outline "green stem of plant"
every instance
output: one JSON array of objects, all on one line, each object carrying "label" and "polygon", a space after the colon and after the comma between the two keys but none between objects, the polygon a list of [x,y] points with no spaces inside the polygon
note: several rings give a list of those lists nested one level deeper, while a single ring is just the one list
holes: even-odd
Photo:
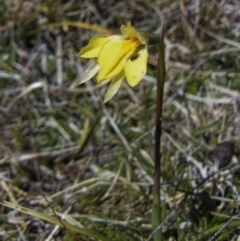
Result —
[{"label": "green stem of plant", "polygon": [[[160,184],[161,168],[161,142],[162,120],[163,98],[164,87],[165,75],[165,65],[164,42],[164,31],[162,27],[161,37],[160,35],[161,40],[158,44],[159,48],[158,62],[157,69],[157,89],[156,112],[156,119],[155,142],[155,156],[154,179],[153,196],[152,219],[152,225],[154,231],[161,223],[161,207],[160,194],[160,190],[161,182]],[[154,241],[162,241],[162,234],[159,230],[154,237]]]}]

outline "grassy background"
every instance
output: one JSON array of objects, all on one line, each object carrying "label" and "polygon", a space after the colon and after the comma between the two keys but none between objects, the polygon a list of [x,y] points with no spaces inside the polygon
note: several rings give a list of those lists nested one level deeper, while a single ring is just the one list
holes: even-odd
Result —
[{"label": "grassy background", "polygon": [[[240,101],[239,97],[240,79],[240,48],[239,1],[158,0],[149,2],[144,0],[71,0],[67,1],[39,0],[0,0],[0,191],[0,199],[11,201],[44,213],[52,213],[52,209],[68,220],[74,220],[83,227],[98,231],[112,240],[146,240],[151,232],[150,218],[152,201],[153,153],[156,86],[155,82],[157,54],[156,47],[150,46],[148,73],[139,85],[132,89],[125,82],[114,98],[105,105],[101,104],[108,85],[97,85],[94,80],[75,88],[80,76],[90,63],[77,57],[78,52],[96,32],[85,28],[69,26],[65,21],[80,22],[98,25],[119,33],[119,26],[130,20],[136,28],[159,34],[160,28],[159,15],[161,11],[165,19],[167,79],[165,87],[162,149],[163,155],[162,180],[163,226],[164,240],[239,240],[239,170]],[[64,229],[55,229],[54,225],[5,207],[0,206],[0,240],[77,240]],[[78,234],[78,240],[95,240]],[[218,230],[219,237],[213,237]],[[60,22],[61,26],[51,24]],[[176,215],[170,216],[174,209]]]}]

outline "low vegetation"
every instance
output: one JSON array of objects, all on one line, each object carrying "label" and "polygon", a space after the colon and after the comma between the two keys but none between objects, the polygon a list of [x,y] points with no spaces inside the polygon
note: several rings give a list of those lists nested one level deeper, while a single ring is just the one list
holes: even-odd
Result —
[{"label": "low vegetation", "polygon": [[103,83],[97,85],[94,79],[82,85],[75,87],[89,62],[76,56],[80,50],[96,32],[119,33],[119,26],[130,20],[136,28],[156,34],[160,33],[160,14],[164,15],[167,76],[164,95],[164,112],[162,136],[162,170],[161,183],[163,240],[217,240],[222,241],[239,240],[239,186],[240,100],[239,96],[240,82],[240,52],[239,4],[237,0],[210,1],[176,0],[167,1],[123,0],[72,0],[68,1],[8,0],[0,3],[0,198],[0,240],[93,240],[140,241],[147,240],[152,232],[151,221],[154,147],[154,126],[155,114],[157,49],[153,46],[148,47],[150,55],[147,74],[138,86],[132,88],[125,82],[114,97],[106,105],[101,104],[108,86]]}]

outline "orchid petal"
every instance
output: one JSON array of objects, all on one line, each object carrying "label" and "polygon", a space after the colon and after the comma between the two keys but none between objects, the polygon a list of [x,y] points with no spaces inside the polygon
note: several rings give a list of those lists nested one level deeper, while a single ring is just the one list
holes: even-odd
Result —
[{"label": "orchid petal", "polygon": [[101,35],[96,35],[90,40],[88,45],[82,48],[78,55],[83,58],[94,58],[98,57],[100,51],[103,45],[109,41],[110,41],[110,37],[109,36]]},{"label": "orchid petal", "polygon": [[146,33],[145,32],[136,30],[131,24],[130,22],[127,22],[126,26],[124,25],[121,26],[120,30],[123,35],[127,35],[131,38],[133,38],[133,37],[138,39],[141,43],[141,44],[146,45],[149,40],[149,35]]},{"label": "orchid petal", "polygon": [[129,37],[133,37],[137,38],[137,32],[135,28],[131,25],[131,22],[127,22],[126,26],[124,25],[121,26],[120,30],[123,36],[124,35],[128,35]]},{"label": "orchid petal", "polygon": [[127,61],[124,67],[124,71],[128,84],[132,87],[133,87],[138,84],[141,79],[143,78],[146,73],[147,69],[147,63],[148,55],[146,47],[144,47],[137,52],[136,55],[130,57]]},{"label": "orchid petal", "polygon": [[120,87],[122,82],[124,78],[124,71],[122,71],[112,79],[110,86],[109,86],[104,98],[104,102],[103,102],[104,104],[110,100],[116,93]]},{"label": "orchid petal", "polygon": [[98,73],[101,68],[101,67],[95,60],[85,71],[81,77],[79,83],[77,85],[84,83],[92,78]]},{"label": "orchid petal", "polygon": [[140,42],[144,45],[148,43],[149,39],[149,35],[145,32],[141,31],[137,31],[137,37]]},{"label": "orchid petal", "polygon": [[102,68],[97,77],[97,81],[99,82],[105,79],[110,78],[116,75],[124,68],[125,62],[126,62],[128,58],[133,52],[140,44],[140,42],[136,40],[136,41],[121,39],[112,38],[111,41],[107,42],[102,48],[100,52],[97,60],[100,65]]}]

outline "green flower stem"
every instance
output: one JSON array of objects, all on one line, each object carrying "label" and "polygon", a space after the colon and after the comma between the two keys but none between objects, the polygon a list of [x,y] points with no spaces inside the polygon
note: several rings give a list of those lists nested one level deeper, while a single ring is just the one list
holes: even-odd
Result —
[{"label": "green flower stem", "polygon": [[148,45],[159,44],[160,41],[161,43],[161,39],[159,38],[160,37],[154,34],[148,33],[149,41],[148,40]]},{"label": "green flower stem", "polygon": [[[165,73],[165,65],[164,42],[164,31],[162,27],[161,38],[160,36],[161,40],[158,44],[159,48],[158,62],[157,69],[157,88],[156,119],[155,142],[155,156],[154,179],[153,196],[152,217],[152,225],[154,231],[161,223],[161,207],[160,194],[160,190],[161,182],[160,184],[161,168],[161,140],[162,120],[163,98],[164,87]],[[161,231],[158,231],[154,236],[154,241],[161,241],[162,239],[162,235]]]}]

